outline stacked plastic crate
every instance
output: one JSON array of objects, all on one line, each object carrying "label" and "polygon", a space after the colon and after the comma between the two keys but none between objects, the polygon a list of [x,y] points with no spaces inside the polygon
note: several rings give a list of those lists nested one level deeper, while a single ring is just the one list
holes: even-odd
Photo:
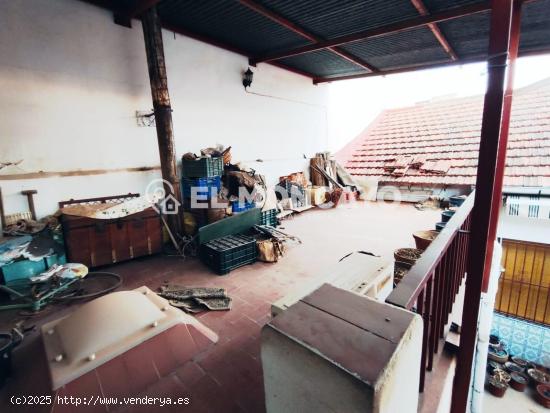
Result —
[{"label": "stacked plastic crate", "polygon": [[278,211],[274,208],[275,209],[265,210],[267,211],[262,211],[260,224],[275,227],[278,225],[277,215]]},{"label": "stacked plastic crate", "polygon": [[[223,158],[202,157],[195,159],[182,159],[182,170],[181,188],[184,212],[193,218],[197,229],[208,224],[208,211],[212,198],[216,196],[220,191],[222,186],[221,177],[224,171]],[[197,205],[203,206],[201,209]]]},{"label": "stacked plastic crate", "polygon": [[200,253],[201,260],[219,275],[224,275],[241,266],[255,262],[257,257],[256,239],[245,235],[229,235],[208,242],[201,246]]}]

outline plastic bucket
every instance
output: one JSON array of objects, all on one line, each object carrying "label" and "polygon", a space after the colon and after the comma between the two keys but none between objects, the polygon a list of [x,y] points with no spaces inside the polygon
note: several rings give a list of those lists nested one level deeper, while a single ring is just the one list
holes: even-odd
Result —
[{"label": "plastic bucket", "polygon": [[439,222],[435,224],[435,230],[439,232],[445,227],[446,223],[447,222]]},{"label": "plastic bucket", "polygon": [[442,212],[441,215],[442,222],[448,222],[455,213],[455,211],[451,210],[446,210]]},{"label": "plastic bucket", "polygon": [[456,207],[460,207],[464,202],[466,198],[467,197],[462,195],[460,196],[451,196],[449,199],[450,206]]}]

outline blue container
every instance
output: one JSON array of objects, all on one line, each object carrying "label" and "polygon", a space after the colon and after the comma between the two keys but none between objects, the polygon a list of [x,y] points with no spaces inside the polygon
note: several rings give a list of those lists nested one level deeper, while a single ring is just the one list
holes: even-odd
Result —
[{"label": "blue container", "polygon": [[7,285],[15,281],[26,279],[39,274],[45,271],[46,267],[44,258],[39,261],[32,261],[27,259],[25,260],[17,261],[9,264],[2,267],[2,272],[4,279],[4,283]]},{"label": "blue container", "polygon": [[446,223],[447,222],[448,222],[455,213],[455,211],[451,210],[446,210],[441,213],[442,222]]},{"label": "blue container", "polygon": [[246,201],[242,203],[237,200],[238,201],[231,201],[232,211],[233,213],[237,213],[244,212],[253,208],[256,206],[254,201],[250,202]]},{"label": "blue container", "polygon": [[445,227],[446,223],[447,222],[439,222],[435,224],[435,228],[438,232],[442,230]]},{"label": "blue container", "polygon": [[55,264],[61,264],[66,263],[66,258],[64,254],[59,256],[56,254],[37,261],[32,261],[27,259],[14,262],[4,266],[1,268],[5,284],[9,286],[14,283],[26,280],[31,277],[39,274],[45,271]]},{"label": "blue container", "polygon": [[464,202],[466,200],[466,196],[462,195],[458,196],[451,196],[449,199],[450,206],[456,207],[460,207]]},{"label": "blue container", "polygon": [[215,177],[189,178],[182,177],[182,196],[186,198],[191,198],[191,188],[199,188],[196,193],[199,198],[203,199],[212,199],[213,188],[215,188],[214,194],[218,194],[221,189],[221,179],[220,175]]}]

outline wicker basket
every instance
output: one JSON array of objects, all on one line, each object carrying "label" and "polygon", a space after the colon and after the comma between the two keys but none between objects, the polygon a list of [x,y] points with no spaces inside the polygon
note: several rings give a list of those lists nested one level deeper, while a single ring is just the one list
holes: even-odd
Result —
[{"label": "wicker basket", "polygon": [[439,232],[435,230],[427,230],[423,231],[418,231],[412,234],[415,241],[416,247],[421,250],[425,250],[437,236]]},{"label": "wicker basket", "polygon": [[394,251],[394,256],[395,260],[403,265],[408,265],[410,269],[420,257],[422,253],[422,250],[413,248],[402,248]]}]

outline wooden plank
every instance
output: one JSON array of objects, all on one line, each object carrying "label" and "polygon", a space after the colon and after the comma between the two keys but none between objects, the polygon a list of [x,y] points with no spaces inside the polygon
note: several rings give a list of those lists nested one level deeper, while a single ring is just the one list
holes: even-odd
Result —
[{"label": "wooden plank", "polygon": [[127,222],[120,221],[118,224],[109,225],[110,236],[112,248],[112,262],[118,262],[130,259],[130,250],[128,240]]},{"label": "wooden plank", "polygon": [[322,311],[329,313],[354,325],[364,330],[385,338],[395,344],[399,343],[413,318],[413,314],[394,307],[387,306],[342,289],[333,286],[329,284],[324,284],[312,293],[301,299],[301,301]]}]

